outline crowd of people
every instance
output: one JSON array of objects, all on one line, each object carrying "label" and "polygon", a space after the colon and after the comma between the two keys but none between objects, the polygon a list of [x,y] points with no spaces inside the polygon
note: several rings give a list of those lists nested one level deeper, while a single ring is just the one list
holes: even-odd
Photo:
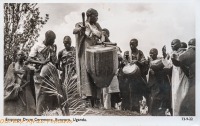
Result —
[{"label": "crowd of people", "polygon": [[[171,45],[173,51],[170,53],[166,53],[166,47],[163,45],[162,52],[163,57],[158,57],[158,49],[152,48],[149,52],[149,56],[145,57],[142,51],[137,48],[139,42],[135,38],[130,40],[130,50],[124,51],[123,55],[120,47],[116,46],[118,57],[118,67],[109,86],[102,88],[96,86],[94,81],[89,74],[86,67],[86,49],[91,46],[104,44],[113,42],[109,39],[110,33],[107,28],[102,29],[99,23],[97,23],[98,17],[98,12],[93,8],[87,10],[86,14],[87,20],[76,24],[73,32],[76,38],[76,48],[71,46],[72,42],[70,36],[64,36],[63,43],[65,48],[56,55],[57,47],[54,43],[56,36],[54,32],[50,30],[46,32],[44,41],[40,43],[36,43],[31,49],[28,56],[20,49],[17,52],[16,61],[10,65],[5,76],[4,85],[4,115],[41,115],[47,109],[52,110],[60,107],[63,111],[63,115],[69,115],[69,109],[66,103],[65,107],[61,104],[67,98],[63,92],[63,85],[66,75],[69,74],[68,68],[65,64],[71,64],[70,57],[76,56],[76,69],[75,69],[77,76],[77,85],[81,98],[86,101],[86,107],[95,107],[101,109],[116,109],[117,106],[121,105],[121,110],[126,110],[135,111],[139,113],[145,112],[153,116],[162,116],[166,115],[183,116],[195,116],[195,39],[191,39],[187,44],[177,39],[172,40]],[[125,68],[130,68],[135,66],[135,73],[126,73]],[[58,74],[60,70],[62,74]]]}]

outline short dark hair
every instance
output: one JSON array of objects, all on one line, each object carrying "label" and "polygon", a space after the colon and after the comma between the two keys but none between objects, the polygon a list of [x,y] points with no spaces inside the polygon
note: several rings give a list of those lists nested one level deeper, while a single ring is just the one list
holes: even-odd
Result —
[{"label": "short dark hair", "polygon": [[92,8],[88,9],[86,12],[86,16],[88,17],[92,15],[93,14],[98,14],[97,10],[96,10]]},{"label": "short dark hair", "polygon": [[181,44],[181,41],[178,39],[174,39],[172,42],[172,43],[175,42],[179,44]]},{"label": "short dark hair", "polygon": [[56,37],[55,33],[51,30],[48,30],[45,34],[45,38],[53,39],[57,38]]},{"label": "short dark hair", "polygon": [[138,45],[138,40],[134,38],[132,40],[131,38],[130,44],[131,42],[132,41],[133,41],[137,43]]},{"label": "short dark hair", "polygon": [[106,32],[109,37],[110,33],[108,29],[105,28],[101,30]]},{"label": "short dark hair", "polygon": [[187,44],[185,42],[181,42],[181,48],[187,48]]},{"label": "short dark hair", "polygon": [[158,54],[158,50],[155,48],[153,48],[149,51],[151,52],[152,51],[156,53],[156,56]]},{"label": "short dark hair", "polygon": [[63,40],[63,41],[68,38],[72,39],[71,38],[70,36],[65,36]]},{"label": "short dark hair", "polygon": [[196,40],[194,37],[193,39],[192,39],[188,42],[188,46],[189,45],[195,46]]}]

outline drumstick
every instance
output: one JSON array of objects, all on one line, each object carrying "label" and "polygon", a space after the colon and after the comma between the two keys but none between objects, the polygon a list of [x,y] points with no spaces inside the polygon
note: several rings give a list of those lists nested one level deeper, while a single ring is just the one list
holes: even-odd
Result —
[{"label": "drumstick", "polygon": [[117,44],[118,43],[106,42],[101,42],[105,45],[111,45],[116,46]]},{"label": "drumstick", "polygon": [[86,13],[82,12],[82,17],[83,25],[85,28],[85,14]]},{"label": "drumstick", "polygon": [[[84,35],[85,36],[82,36],[81,40],[80,38],[80,43],[78,51],[78,57],[80,57],[81,53],[81,48],[84,42],[86,37],[85,32],[86,31],[83,31]],[[83,11],[82,14],[83,27],[85,27],[85,13]]]}]

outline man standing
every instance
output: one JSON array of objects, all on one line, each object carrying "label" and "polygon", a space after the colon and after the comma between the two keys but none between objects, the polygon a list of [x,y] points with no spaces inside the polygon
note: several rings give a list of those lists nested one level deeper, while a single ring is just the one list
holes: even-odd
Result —
[{"label": "man standing", "polygon": [[138,44],[138,40],[136,39],[132,39],[130,42],[130,46],[131,50],[129,55],[129,51],[126,51],[124,61],[125,63],[136,64],[140,70],[141,71],[139,76],[128,76],[124,75],[124,86],[119,86],[121,87],[122,101],[122,109],[126,109],[139,112],[140,107],[139,102],[143,97],[147,98],[148,92],[147,93],[146,75],[148,71],[148,65],[144,55],[142,51],[137,49]]},{"label": "man standing", "polygon": [[[98,18],[98,13],[95,9],[91,8],[87,10],[86,14],[87,18],[85,22],[86,23],[81,22],[76,24],[73,34],[75,34],[76,38],[76,47],[79,49],[76,49],[77,53],[76,54],[77,71],[78,75],[79,91],[81,95],[82,98],[88,100],[92,103],[92,107],[94,105],[94,101],[99,103],[100,103],[101,93],[100,88],[96,87],[92,79],[89,75],[86,70],[85,59],[85,52],[87,47],[95,45],[100,41],[103,37],[101,32],[102,30],[100,26],[97,22]],[[85,23],[85,27],[84,25]]]},{"label": "man standing", "polygon": [[195,116],[195,39],[191,39],[188,43],[189,48],[188,49],[188,50],[179,57],[180,65],[184,72],[187,76],[189,81],[189,87],[188,91],[181,104],[179,113],[181,117],[182,116]]},{"label": "man standing", "polygon": [[172,90],[172,103],[173,115],[177,116],[179,115],[179,111],[181,103],[187,92],[189,87],[188,83],[188,79],[186,75],[184,74],[183,70],[179,67],[177,61],[176,63],[176,59],[185,52],[185,51],[186,50],[181,48],[181,43],[179,39],[175,39],[171,42],[171,46],[173,51],[171,56],[171,60],[166,60],[167,56],[164,61],[165,62],[163,62],[166,68],[172,68],[171,86]]},{"label": "man standing", "polygon": [[41,116],[43,112],[48,109],[53,110],[59,107],[60,107],[62,95],[61,88],[61,86],[59,82],[59,77],[58,72],[55,66],[54,65],[56,61],[56,45],[54,45],[54,43],[56,36],[54,32],[50,30],[45,33],[45,40],[41,43],[36,43],[31,49],[28,60],[30,63],[35,64],[35,68],[37,69],[35,73],[34,81],[35,81],[36,101],[36,114]]},{"label": "man standing", "polygon": [[61,82],[64,83],[64,80],[66,73],[67,75],[72,64],[70,66],[70,63],[76,63],[74,62],[75,54],[75,48],[71,46],[71,40],[70,36],[65,36],[63,40],[63,43],[65,47],[66,48],[62,50],[58,53],[58,57],[57,68],[62,71],[61,78]]},{"label": "man standing", "polygon": [[[112,108],[115,109],[115,104],[120,102],[121,100],[120,96],[119,83],[117,76],[118,72],[118,69],[115,73],[115,74],[112,80],[110,85],[108,86],[110,87],[103,88],[103,96],[104,108],[108,109]],[[108,29],[104,28],[103,30],[102,28],[102,32],[105,37],[105,42],[109,43],[110,42],[109,37],[110,33]],[[118,59],[120,62],[122,59],[121,52],[120,48],[116,46],[117,47]]]},{"label": "man standing", "polygon": [[157,57],[158,53],[158,51],[156,48],[152,48],[149,53],[150,57],[150,65],[148,77],[148,86],[150,90],[150,98],[149,111],[151,115],[156,116],[163,116],[166,110],[169,109],[169,110],[171,109],[170,96],[171,90],[170,81],[166,71],[162,68],[164,68],[164,66],[162,63],[162,59],[161,57]]},{"label": "man standing", "polygon": [[31,83],[31,78],[32,78],[30,69],[26,66],[24,62],[25,60],[25,54],[22,50],[18,50],[16,55],[17,61],[10,64],[5,77],[4,84],[4,115],[7,116],[35,116],[35,112],[36,108],[35,107],[35,103],[34,94],[31,88],[33,85],[32,81]]}]

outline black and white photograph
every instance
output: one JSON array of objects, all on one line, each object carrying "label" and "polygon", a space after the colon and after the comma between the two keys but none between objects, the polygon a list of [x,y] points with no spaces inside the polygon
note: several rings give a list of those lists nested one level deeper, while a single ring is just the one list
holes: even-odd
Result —
[{"label": "black and white photograph", "polygon": [[9,117],[12,116],[27,117],[31,116],[38,117],[49,117],[53,116],[62,117],[68,116],[79,117],[120,117],[134,118],[135,117],[162,117],[166,118],[173,117],[187,117],[178,120],[187,120],[191,121],[198,115],[197,97],[196,92],[198,92],[196,85],[198,83],[196,59],[196,39],[197,33],[196,19],[197,1],[182,0],[170,1],[159,0],[148,2],[149,1],[124,2],[120,1],[116,2],[112,1],[108,2],[53,2],[20,2],[16,1],[12,2],[3,1],[3,23],[2,27],[3,35],[3,49],[1,54],[3,58],[2,71],[3,77],[2,86],[3,116]]}]

